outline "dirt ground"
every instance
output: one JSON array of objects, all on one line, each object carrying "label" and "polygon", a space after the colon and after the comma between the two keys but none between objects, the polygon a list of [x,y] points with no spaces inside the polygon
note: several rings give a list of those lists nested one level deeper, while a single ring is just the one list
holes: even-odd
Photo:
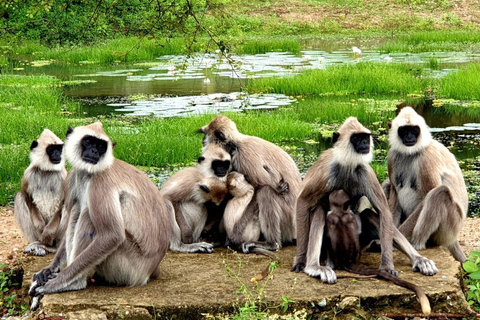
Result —
[{"label": "dirt ground", "polygon": [[[13,208],[7,207],[0,207],[0,263],[5,262],[15,262],[18,255],[22,255],[22,251],[26,247],[27,243],[16,223],[13,213]],[[468,255],[470,251],[480,250],[480,218],[468,218],[462,230],[460,237],[460,243],[463,250]]]}]

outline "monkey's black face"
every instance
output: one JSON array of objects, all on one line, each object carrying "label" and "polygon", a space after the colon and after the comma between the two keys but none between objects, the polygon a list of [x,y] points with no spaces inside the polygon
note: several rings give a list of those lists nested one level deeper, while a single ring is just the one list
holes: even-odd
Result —
[{"label": "monkey's black face", "polygon": [[352,134],[350,141],[354,148],[357,153],[362,154],[368,154],[370,151],[370,134],[366,133],[355,133],[357,134]]},{"label": "monkey's black face", "polygon": [[61,162],[62,156],[63,144],[51,144],[46,148],[46,152],[49,157],[50,162],[53,164],[58,164]]},{"label": "monkey's black face", "polygon": [[107,150],[108,145],[107,141],[88,135],[87,135],[81,140],[82,154],[82,158],[85,162],[93,164],[97,164],[100,160]]},{"label": "monkey's black face", "polygon": [[420,133],[420,128],[417,126],[402,126],[398,128],[398,134],[404,145],[408,147],[410,146],[414,146],[416,143],[418,139],[418,137]]},{"label": "monkey's black face", "polygon": [[223,161],[221,160],[214,160],[213,162],[212,160],[212,165],[211,167],[214,172],[215,175],[219,177],[223,177],[227,174],[230,167],[230,161],[228,160]]}]

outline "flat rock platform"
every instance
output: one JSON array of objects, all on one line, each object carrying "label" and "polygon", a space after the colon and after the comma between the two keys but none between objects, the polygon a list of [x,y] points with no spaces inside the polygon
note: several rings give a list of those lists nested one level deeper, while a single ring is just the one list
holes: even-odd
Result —
[{"label": "flat rock platform", "polygon": [[[42,299],[41,308],[48,319],[114,319],[186,319],[221,318],[238,310],[244,303],[246,295],[237,291],[244,283],[256,297],[257,292],[251,278],[266,268],[270,261],[267,257],[251,254],[238,254],[226,249],[216,249],[213,254],[184,254],[168,252],[161,264],[161,277],[141,287],[110,287],[91,284],[84,290],[47,295]],[[339,279],[335,285],[328,285],[303,273],[290,272],[296,251],[296,247],[286,247],[277,252],[281,262],[269,278],[259,282],[260,287],[267,281],[262,300],[271,306],[279,306],[283,296],[293,300],[286,314],[279,308],[270,309],[271,313],[294,316],[293,318],[348,319],[356,318],[363,319],[385,316],[392,318],[404,315],[408,317],[422,316],[420,305],[414,293],[384,280],[372,279]],[[435,276],[428,277],[412,271],[407,258],[398,251],[394,252],[395,266],[401,278],[423,287],[431,303],[433,315],[446,314],[472,317],[472,312],[466,301],[460,285],[460,264],[441,248],[426,249],[420,253],[435,261],[439,271]],[[24,287],[29,287],[33,273],[48,265],[53,255],[45,257],[29,257],[23,264],[25,270]],[[372,268],[379,267],[380,253],[363,253],[361,264]],[[347,271],[337,271],[337,275],[348,275]]]}]

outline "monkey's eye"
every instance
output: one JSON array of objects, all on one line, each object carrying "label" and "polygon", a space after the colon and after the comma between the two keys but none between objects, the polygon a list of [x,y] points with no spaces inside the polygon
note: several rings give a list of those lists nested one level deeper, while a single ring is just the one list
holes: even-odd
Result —
[{"label": "monkey's eye", "polygon": [[344,204],[343,209],[345,211],[347,211],[349,209],[350,205],[350,201],[346,201]]}]

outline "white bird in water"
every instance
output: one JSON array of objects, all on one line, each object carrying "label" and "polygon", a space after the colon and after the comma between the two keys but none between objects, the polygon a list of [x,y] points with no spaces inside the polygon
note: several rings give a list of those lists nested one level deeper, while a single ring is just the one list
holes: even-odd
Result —
[{"label": "white bird in water", "polygon": [[394,59],[392,57],[388,56],[387,56],[383,59],[387,62],[390,62]]},{"label": "white bird in water", "polygon": [[319,63],[323,63],[325,60],[325,58],[323,57],[318,57],[318,61]]},{"label": "white bird in water", "polygon": [[205,84],[209,84],[211,82],[209,78],[205,78],[204,81]]},{"label": "white bird in water", "polygon": [[362,52],[362,50],[356,46],[354,46],[353,45],[352,50],[354,54],[355,57],[358,53],[359,56]]}]

